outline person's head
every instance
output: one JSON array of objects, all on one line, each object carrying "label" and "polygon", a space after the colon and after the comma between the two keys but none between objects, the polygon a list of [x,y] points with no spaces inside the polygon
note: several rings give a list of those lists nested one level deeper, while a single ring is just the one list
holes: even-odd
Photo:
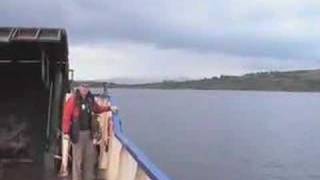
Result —
[{"label": "person's head", "polygon": [[80,85],[79,88],[80,95],[83,97],[86,97],[89,92],[89,85],[84,83]]}]

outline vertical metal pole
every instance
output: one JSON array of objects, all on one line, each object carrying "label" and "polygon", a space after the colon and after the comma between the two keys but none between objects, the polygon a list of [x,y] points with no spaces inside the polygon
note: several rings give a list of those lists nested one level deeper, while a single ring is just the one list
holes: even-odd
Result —
[{"label": "vertical metal pole", "polygon": [[103,83],[103,92],[104,96],[106,96],[107,98],[108,94],[107,83]]},{"label": "vertical metal pole", "polygon": [[46,64],[45,57],[46,55],[44,50],[42,48],[41,53],[41,74],[42,80],[45,85],[47,85],[46,82]]},{"label": "vertical metal pole", "polygon": [[51,113],[52,100],[53,88],[53,84],[51,81],[50,85],[50,89],[49,100],[48,110],[47,119],[47,126],[46,133],[47,141],[49,141],[50,135],[50,131],[51,115],[52,111]]}]

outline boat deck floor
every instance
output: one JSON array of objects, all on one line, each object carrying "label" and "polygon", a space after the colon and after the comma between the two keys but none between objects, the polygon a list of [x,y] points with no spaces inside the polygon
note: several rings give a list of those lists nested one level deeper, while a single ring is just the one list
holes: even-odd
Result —
[{"label": "boat deck floor", "polygon": [[[47,170],[44,169],[43,165],[32,164],[28,163],[0,163],[0,180],[19,180],[23,179],[34,180],[72,180],[71,176],[65,177],[58,177],[57,174],[52,171],[51,172]],[[102,178],[98,176],[100,175],[97,175],[97,180],[105,180]],[[96,174],[101,174],[102,172],[102,171],[98,173]]]}]

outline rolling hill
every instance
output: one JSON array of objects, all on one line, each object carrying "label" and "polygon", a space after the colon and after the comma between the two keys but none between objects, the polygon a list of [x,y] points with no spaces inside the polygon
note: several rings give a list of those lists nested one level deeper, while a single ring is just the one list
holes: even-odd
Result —
[{"label": "rolling hill", "polygon": [[[246,74],[241,76],[230,76],[222,75],[219,77],[206,78],[197,80],[179,81],[165,81],[156,83],[136,84],[122,84],[108,83],[108,88],[141,88],[164,89],[190,89],[213,90],[246,90],[281,91],[320,91],[320,70],[303,70],[299,71],[293,71],[281,72],[277,71],[269,72],[263,72]],[[95,81],[90,84],[94,85]]]}]

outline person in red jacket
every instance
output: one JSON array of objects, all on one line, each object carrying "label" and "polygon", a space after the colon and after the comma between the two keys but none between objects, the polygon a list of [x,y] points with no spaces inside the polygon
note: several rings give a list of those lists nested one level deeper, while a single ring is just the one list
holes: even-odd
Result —
[{"label": "person in red jacket", "polygon": [[[92,116],[96,113],[100,113],[104,112],[111,111],[112,107],[110,106],[101,106],[96,103],[93,96],[90,92],[87,84],[81,84],[79,88],[75,92],[67,101],[64,108],[63,119],[63,131],[65,135],[71,137],[72,147],[72,180],[95,180],[94,169],[96,161],[97,153],[95,149],[94,140],[97,141],[101,137],[99,125],[95,118]],[[112,108],[116,109],[115,107]]]}]

